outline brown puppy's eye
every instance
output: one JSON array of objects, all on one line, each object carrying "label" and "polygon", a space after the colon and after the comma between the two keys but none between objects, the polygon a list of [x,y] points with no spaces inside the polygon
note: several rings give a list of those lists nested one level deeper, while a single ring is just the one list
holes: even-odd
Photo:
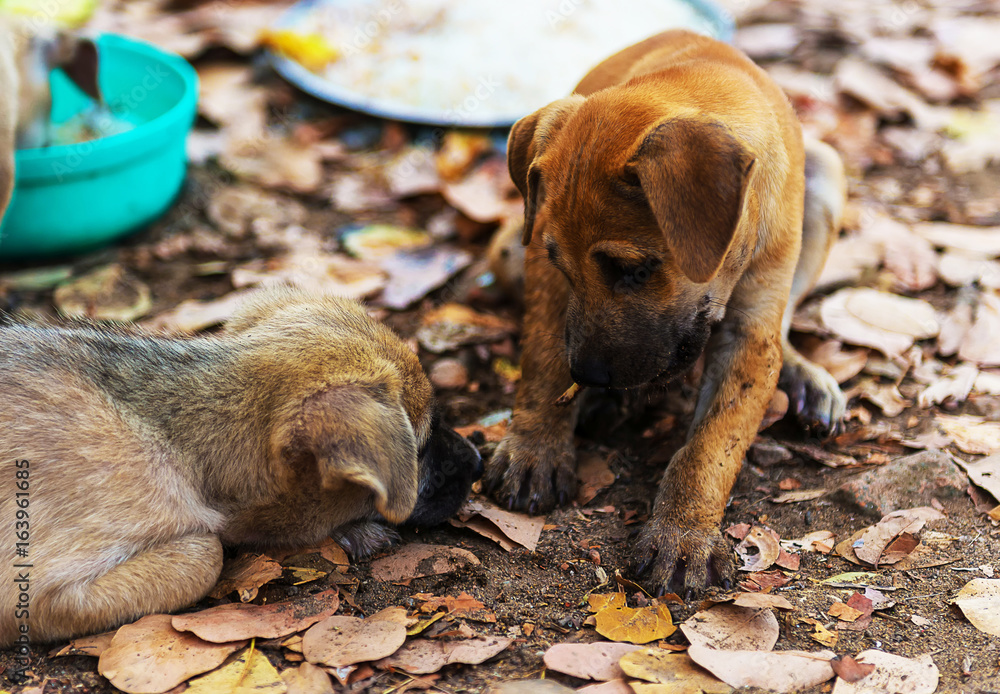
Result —
[{"label": "brown puppy's eye", "polygon": [[616,292],[624,292],[638,290],[649,281],[663,262],[656,258],[649,258],[639,261],[614,257],[602,252],[597,252],[594,256],[608,285]]}]

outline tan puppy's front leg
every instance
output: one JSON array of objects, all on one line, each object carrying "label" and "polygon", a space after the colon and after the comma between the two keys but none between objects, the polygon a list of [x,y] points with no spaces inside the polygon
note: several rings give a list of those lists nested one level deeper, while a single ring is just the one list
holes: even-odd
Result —
[{"label": "tan puppy's front leg", "polygon": [[777,382],[781,365],[780,306],[762,316],[759,306],[752,308],[731,305],[727,317],[714,333],[706,349],[706,365],[691,435],[687,443],[673,457],[662,479],[651,516],[640,535],[636,562],[640,575],[652,567],[652,579],[660,591],[670,590],[671,584],[682,584],[689,593],[713,583],[730,581],[734,570],[731,547],[721,534],[720,525],[731,489],[740,471],[745,454],[756,433]]},{"label": "tan puppy's front leg", "polygon": [[567,297],[566,281],[549,262],[538,240],[542,234],[535,233],[535,239],[527,249],[525,263],[525,296],[526,310],[522,340],[522,378],[518,388],[512,421],[506,434],[485,469],[484,486],[502,505],[532,513],[548,511],[558,503],[563,506],[576,495],[576,460],[573,438],[580,400],[565,406],[555,405],[556,401],[572,383],[567,362],[564,334]]},{"label": "tan puppy's front leg", "polygon": [[199,601],[217,582],[222,566],[222,547],[218,537],[212,533],[186,536],[153,546],[117,565],[99,577],[52,588],[50,594],[36,603],[45,607],[31,609],[30,634],[40,641],[54,641],[81,634],[101,632],[113,628],[145,614],[173,612]]}]

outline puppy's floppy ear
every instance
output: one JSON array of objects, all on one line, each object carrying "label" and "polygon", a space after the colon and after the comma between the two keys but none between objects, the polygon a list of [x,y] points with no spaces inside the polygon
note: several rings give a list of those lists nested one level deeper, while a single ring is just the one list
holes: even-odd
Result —
[{"label": "puppy's floppy ear", "polygon": [[539,202],[540,171],[532,166],[556,133],[585,99],[579,95],[574,95],[554,102],[516,122],[512,128],[508,139],[507,152],[508,167],[512,180],[525,199],[525,209],[522,242],[526,247],[530,242],[533,229],[535,216]]},{"label": "puppy's floppy ear", "polygon": [[637,176],[669,249],[682,272],[693,282],[702,283],[710,281],[718,272],[731,245],[740,217],[754,159],[721,123],[677,118],[662,122],[645,136],[626,167],[626,172]]},{"label": "puppy's floppy ear", "polygon": [[417,501],[418,483],[418,451],[413,429],[401,403],[380,388],[357,385],[331,386],[306,399],[300,415],[294,424],[290,454],[293,460],[314,462],[318,467],[320,482],[324,489],[336,490],[349,483],[365,488],[373,494],[376,509],[391,523],[403,523],[411,514]]}]

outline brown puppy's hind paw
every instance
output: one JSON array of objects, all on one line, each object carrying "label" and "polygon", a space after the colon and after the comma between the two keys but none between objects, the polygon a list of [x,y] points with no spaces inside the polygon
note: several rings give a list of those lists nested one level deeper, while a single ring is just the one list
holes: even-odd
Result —
[{"label": "brown puppy's hind paw", "polygon": [[562,446],[548,442],[543,437],[535,438],[509,432],[501,442],[485,468],[484,489],[503,507],[533,514],[546,512],[558,505],[566,505],[575,497],[577,485],[575,469],[575,453],[571,444]]},{"label": "brown puppy's hind paw", "polygon": [[635,556],[635,574],[653,587],[654,593],[658,596],[668,592],[683,594],[688,598],[703,591],[711,585],[730,585],[735,572],[735,565],[730,544],[722,535],[718,528],[681,527],[670,522],[651,519],[639,535],[638,546]]},{"label": "brown puppy's hind paw", "polygon": [[823,437],[837,434],[846,410],[847,401],[836,380],[823,368],[801,357],[790,359],[786,356],[779,380],[779,388],[787,394],[789,399],[789,412],[794,413],[801,424],[808,429]]}]

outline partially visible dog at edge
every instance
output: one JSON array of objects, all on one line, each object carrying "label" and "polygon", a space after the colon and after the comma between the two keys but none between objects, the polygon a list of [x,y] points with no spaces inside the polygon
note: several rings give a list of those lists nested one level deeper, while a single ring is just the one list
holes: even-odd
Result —
[{"label": "partially visible dog at edge", "polygon": [[[726,583],[733,575],[732,549],[719,530],[729,494],[779,380],[802,424],[830,433],[845,411],[845,398],[830,374],[798,353],[787,340],[792,314],[817,278],[839,229],[846,191],[842,162],[832,148],[804,137],[788,99],[764,71],[732,46],[686,31],[670,31],[652,37],[607,59],[588,73],[571,94],[516,122],[507,143],[510,174],[525,199],[524,322],[520,379],[511,425],[486,469],[484,486],[504,505],[539,513],[574,498],[576,485],[574,435],[580,400],[565,405],[572,384],[622,390],[660,385],[687,371],[704,352],[705,366],[687,443],[673,455],[633,554],[637,574],[648,574],[655,589],[697,591],[714,582]],[[490,255],[506,286],[518,285],[509,268],[511,258],[499,236]]]},{"label": "partially visible dog at edge", "polygon": [[[46,642],[106,630],[148,613],[172,612],[190,605],[206,595],[219,578],[224,546],[305,547],[333,534],[354,556],[364,556],[396,537],[383,523],[433,525],[444,521],[460,507],[483,468],[476,448],[441,422],[428,380],[416,356],[391,329],[373,320],[355,301],[283,288],[263,291],[250,298],[219,335],[184,338],[153,336],[133,327],[51,326],[9,322],[0,327],[0,530],[6,544],[0,576],[0,646],[9,645],[26,630],[32,642]],[[19,573],[27,574],[29,607],[17,610]]]},{"label": "partially visible dog at edge", "polygon": [[14,155],[16,150],[43,147],[50,144],[50,119],[52,100],[48,74],[53,68],[61,67],[75,84],[94,99],[100,100],[98,81],[98,52],[93,42],[31,18],[0,14],[0,221],[6,211],[14,186]]}]

